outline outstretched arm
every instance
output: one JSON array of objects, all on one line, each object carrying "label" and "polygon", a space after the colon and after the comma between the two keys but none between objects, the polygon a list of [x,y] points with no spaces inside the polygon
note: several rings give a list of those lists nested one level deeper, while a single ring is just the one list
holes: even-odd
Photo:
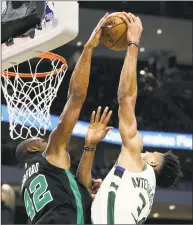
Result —
[{"label": "outstretched arm", "polygon": [[[68,155],[65,150],[68,144],[69,139],[71,135],[72,131],[79,116],[81,109],[86,97],[89,82],[90,70],[91,60],[94,48],[98,46],[102,31],[101,32],[101,27],[105,20],[108,14],[106,14],[100,21],[97,26],[92,33],[90,38],[85,46],[83,51],[77,63],[71,78],[69,86],[68,95],[68,100],[66,104],[60,117],[59,122],[55,130],[51,133],[48,144],[48,147],[46,151],[46,154],[51,161],[58,161],[62,157],[66,157],[66,161]],[[62,164],[65,164],[62,159]]]},{"label": "outstretched arm", "polygon": [[101,107],[98,107],[98,109],[95,118],[95,114],[94,110],[91,116],[91,120],[88,131],[85,141],[85,146],[84,151],[79,164],[76,176],[83,185],[91,192],[93,191],[91,190],[92,184],[92,176],[91,172],[96,148],[97,144],[105,137],[108,132],[108,131],[112,129],[112,127],[107,127],[107,125],[111,117],[112,113],[112,111],[108,111],[108,107],[106,107],[101,117],[100,118]]},{"label": "outstretched arm", "polygon": [[[137,78],[136,69],[137,65],[138,47],[134,44],[130,44],[128,47],[123,67],[121,73],[119,85],[118,90],[118,97],[119,109],[118,113],[119,119],[119,128],[123,144],[123,146],[132,151],[131,140],[136,136],[137,132],[137,124],[135,116],[135,107],[137,95]],[[129,41],[134,42],[138,45],[140,38],[142,30],[142,25],[140,19],[129,13],[128,14],[124,13],[122,17],[127,24],[128,28],[128,35],[127,39],[129,44]]]},{"label": "outstretched arm", "polygon": [[60,117],[59,122],[56,128],[52,133],[50,137],[50,144],[53,150],[53,146],[55,152],[60,151],[60,147],[61,147],[65,148],[68,143],[68,140],[70,136],[76,122],[79,116],[80,112],[81,109],[86,97],[89,82],[90,72],[91,59],[93,54],[93,48],[88,48],[85,46],[81,55],[77,63],[72,75],[69,86],[68,95],[68,99],[66,104]]}]

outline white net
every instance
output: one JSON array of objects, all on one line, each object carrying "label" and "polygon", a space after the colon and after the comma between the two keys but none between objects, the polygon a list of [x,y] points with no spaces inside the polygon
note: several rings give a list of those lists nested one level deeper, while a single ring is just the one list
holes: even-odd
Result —
[{"label": "white net", "polygon": [[39,135],[43,136],[51,124],[50,117],[50,108],[54,99],[57,95],[58,90],[61,83],[65,75],[67,69],[67,65],[62,62],[59,58],[49,59],[52,70],[51,72],[44,73],[41,78],[37,74],[40,63],[46,59],[40,58],[38,63],[36,64],[34,74],[32,71],[32,67],[30,61],[28,61],[29,69],[30,73],[28,74],[27,78],[22,77],[20,72],[19,76],[18,66],[14,66],[11,71],[14,71],[15,76],[9,76],[8,70],[2,72],[1,82],[4,95],[7,103],[7,107],[9,116],[10,128],[10,135],[12,139],[20,138],[25,139],[29,137],[36,137]]}]

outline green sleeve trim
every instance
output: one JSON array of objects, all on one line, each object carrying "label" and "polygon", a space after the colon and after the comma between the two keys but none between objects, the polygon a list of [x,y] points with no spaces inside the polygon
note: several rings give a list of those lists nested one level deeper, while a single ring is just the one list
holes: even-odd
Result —
[{"label": "green sleeve trim", "polygon": [[114,213],[115,199],[116,195],[115,192],[112,191],[108,193],[108,199],[107,214],[107,224],[114,224]]},{"label": "green sleeve trim", "polygon": [[84,218],[83,209],[81,195],[77,184],[74,177],[69,170],[65,170],[65,172],[69,180],[70,186],[74,195],[76,203],[77,209],[77,224],[84,224]]}]

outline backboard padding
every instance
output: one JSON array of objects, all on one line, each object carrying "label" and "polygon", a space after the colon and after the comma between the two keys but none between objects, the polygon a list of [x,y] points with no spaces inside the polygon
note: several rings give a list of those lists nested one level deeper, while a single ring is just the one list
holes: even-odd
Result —
[{"label": "backboard padding", "polygon": [[54,18],[52,22],[44,23],[46,26],[41,30],[36,30],[34,39],[30,39],[29,37],[25,38],[14,38],[14,44],[8,47],[4,44],[2,44],[2,69],[4,70],[27,60],[33,58],[42,53],[52,50],[69,42],[75,38],[78,34],[79,22],[79,6],[77,2],[59,1],[54,1]]}]

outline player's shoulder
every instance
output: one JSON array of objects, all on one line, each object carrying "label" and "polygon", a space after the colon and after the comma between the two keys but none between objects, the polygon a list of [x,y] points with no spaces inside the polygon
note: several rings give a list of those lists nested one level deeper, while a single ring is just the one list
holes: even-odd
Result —
[{"label": "player's shoulder", "polygon": [[153,183],[156,182],[156,175],[154,170],[153,167],[146,163],[146,166],[147,170],[146,168],[148,179],[152,179],[151,180]]}]

